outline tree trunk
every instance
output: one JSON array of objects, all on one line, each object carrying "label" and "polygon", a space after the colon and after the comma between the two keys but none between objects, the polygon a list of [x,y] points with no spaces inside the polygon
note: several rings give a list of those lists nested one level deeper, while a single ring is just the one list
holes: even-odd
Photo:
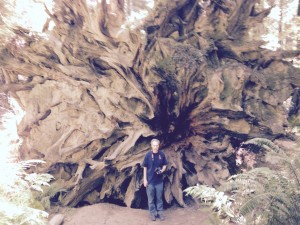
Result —
[{"label": "tree trunk", "polygon": [[17,36],[1,53],[2,83],[0,90],[14,96],[27,113],[19,126],[19,132],[24,141],[21,151],[23,158],[42,158],[47,162],[40,170],[53,174],[57,185],[62,192],[61,204],[75,207],[84,203],[92,204],[104,201],[111,201],[133,207],[143,207],[145,194],[142,184],[142,172],[141,163],[145,154],[150,148],[150,140],[155,137],[162,141],[162,147],[170,162],[165,176],[165,201],[169,204],[175,202],[184,206],[183,188],[198,183],[216,186],[236,169],[232,164],[235,149],[245,140],[255,137],[273,138],[286,136],[287,112],[282,103],[293,94],[295,88],[300,86],[299,70],[281,59],[298,55],[300,51],[274,52],[260,48],[261,43],[247,40],[247,31],[261,21],[270,11],[256,12],[254,0],[225,1],[221,0],[203,1],[185,0],[160,2],[149,16],[142,26],[134,29],[124,28],[126,4],[122,1],[103,1],[94,8],[87,5],[85,0],[65,0],[56,2],[51,18],[55,23],[54,30],[48,30],[48,24],[44,28],[47,38],[35,35],[22,28],[14,29]]}]

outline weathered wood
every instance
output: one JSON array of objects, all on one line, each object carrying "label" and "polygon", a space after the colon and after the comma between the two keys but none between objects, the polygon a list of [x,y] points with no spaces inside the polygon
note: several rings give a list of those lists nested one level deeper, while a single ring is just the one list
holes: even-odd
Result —
[{"label": "weathered wood", "polygon": [[[94,8],[87,5],[85,0],[65,0],[56,2],[53,12],[47,11],[55,26],[53,30],[48,30],[48,25],[44,25],[44,32],[49,36],[46,40],[22,28],[15,28],[16,39],[8,44],[0,56],[2,70],[0,91],[8,92],[16,98],[26,112],[25,116],[19,126],[19,132],[24,141],[21,151],[23,158],[40,158],[46,161],[43,171],[53,173],[59,186],[66,189],[61,200],[61,205],[78,206],[83,202],[91,204],[104,201],[116,202],[131,207],[140,207],[145,199],[141,199],[142,170],[141,165],[145,153],[149,150],[151,138],[156,137],[162,140],[162,147],[170,162],[164,178],[165,182],[164,198],[169,205],[175,202],[184,207],[183,188],[200,183],[216,186],[230,175],[230,160],[239,144],[251,137],[262,137],[273,138],[285,135],[288,113],[283,104],[300,86],[299,70],[281,59],[299,55],[299,51],[288,52],[280,51],[274,52],[260,48],[261,42],[248,41],[247,34],[250,28],[261,21],[271,10],[255,11],[255,0],[222,1],[164,1],[154,9],[140,27],[130,29],[124,28],[126,14],[123,1],[103,1]],[[24,40],[24,44],[19,47],[17,40]]]}]

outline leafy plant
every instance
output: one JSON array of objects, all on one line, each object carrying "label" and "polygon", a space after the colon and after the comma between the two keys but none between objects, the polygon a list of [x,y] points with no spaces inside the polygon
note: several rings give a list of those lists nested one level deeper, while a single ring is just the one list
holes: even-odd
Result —
[{"label": "leafy plant", "polygon": [[20,225],[24,224],[29,225],[40,225],[46,223],[45,219],[48,217],[48,213],[45,212],[43,207],[41,203],[34,198],[34,192],[42,192],[42,186],[48,186],[50,181],[53,179],[53,175],[47,174],[27,173],[26,169],[40,163],[43,163],[43,161],[37,160],[30,160],[26,161],[17,163],[1,163],[0,167],[1,171],[0,188],[0,217],[1,219],[0,224],[10,225],[14,225],[16,224]]},{"label": "leafy plant", "polygon": [[275,144],[271,141],[267,139],[263,138],[253,138],[241,144],[246,145],[250,145],[255,146],[259,148],[262,148],[267,151],[274,151],[278,153],[283,153],[283,151],[279,146]]},{"label": "leafy plant", "polygon": [[[250,224],[275,225],[283,225],[281,224],[295,225],[299,224],[300,218],[300,163],[299,156],[295,155],[289,155],[282,150],[272,142],[266,139],[253,139],[242,144],[263,147],[266,151],[266,159],[270,164],[270,168],[265,167],[255,168],[240,174],[235,175],[230,177],[227,182],[221,185],[217,190],[204,186],[191,187],[185,190],[193,197],[199,199],[203,202],[210,199],[213,210],[219,212],[217,213],[238,224],[246,224],[254,222]],[[219,205],[220,200],[217,197],[219,193],[224,193],[223,203],[222,207],[214,207],[215,204]],[[227,203],[229,200],[232,204]],[[233,212],[228,214],[227,212]]]},{"label": "leafy plant", "polygon": [[53,198],[58,198],[56,199],[60,202],[62,200],[63,196],[67,191],[67,189],[61,187],[63,186],[60,182],[56,182],[49,185],[43,187],[43,192],[38,192],[34,193],[34,196],[36,200],[40,202],[43,206],[45,210],[49,210],[51,206],[51,201],[53,204]]},{"label": "leafy plant", "polygon": [[231,208],[231,206],[233,199],[229,197],[223,192],[218,191],[214,188],[204,185],[195,185],[197,186],[190,187],[184,190],[185,191],[187,196],[190,196],[196,199],[198,199],[208,205],[211,206],[212,210],[216,212],[219,216],[232,218],[234,217],[234,213]]}]

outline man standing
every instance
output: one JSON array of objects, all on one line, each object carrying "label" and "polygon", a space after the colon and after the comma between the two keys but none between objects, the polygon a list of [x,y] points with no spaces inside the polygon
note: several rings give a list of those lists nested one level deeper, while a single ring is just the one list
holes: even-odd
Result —
[{"label": "man standing", "polygon": [[147,152],[144,159],[142,165],[144,168],[144,174],[143,172],[144,180],[144,185],[147,191],[148,203],[151,220],[155,222],[157,216],[160,220],[164,220],[163,209],[163,202],[162,198],[163,192],[163,177],[162,175],[165,171],[167,167],[167,161],[165,155],[162,151],[159,151],[159,147],[160,141],[157,139],[151,139],[151,151]]}]

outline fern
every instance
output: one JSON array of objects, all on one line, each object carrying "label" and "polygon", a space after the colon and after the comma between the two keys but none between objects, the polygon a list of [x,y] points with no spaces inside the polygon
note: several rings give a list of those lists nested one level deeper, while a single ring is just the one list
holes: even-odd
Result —
[{"label": "fern", "polygon": [[34,198],[34,192],[43,192],[42,187],[49,184],[49,182],[54,178],[48,174],[39,174],[33,173],[29,174],[25,172],[25,168],[26,169],[42,162],[38,160],[31,160],[18,163],[2,163],[0,166],[2,172],[1,177],[4,178],[0,180],[0,217],[1,219],[0,224],[4,224],[19,225],[23,224],[30,225],[41,225],[46,223],[45,219],[47,218],[48,214],[44,210],[44,208],[41,203]]},{"label": "fern", "polygon": [[[267,225],[280,225],[284,224],[293,225],[298,225],[300,220],[300,162],[298,155],[289,155],[278,146],[269,140],[261,138],[255,138],[242,144],[254,147],[264,148],[266,155],[266,159],[270,164],[270,168],[267,167],[255,168],[244,173],[231,176],[226,183],[222,184],[217,190],[204,186],[202,187],[198,186],[186,189],[188,194],[203,201],[209,201],[210,205],[214,205],[214,201],[216,201],[216,197],[220,191],[231,201],[230,210],[235,213],[233,215],[222,213],[236,223],[241,224],[247,224],[252,222],[256,224]],[[222,207],[218,207],[217,210],[223,210]]]},{"label": "fern", "polygon": [[190,196],[203,202],[211,206],[211,208],[221,216],[225,215],[226,216],[232,218],[234,217],[234,213],[230,207],[232,203],[233,199],[224,194],[224,192],[220,192],[213,188],[209,187],[205,185],[198,185],[196,186],[190,187],[184,190],[185,193],[186,191],[186,196]]},{"label": "fern", "polygon": [[269,192],[270,193],[265,193],[257,194],[250,198],[248,198],[248,200],[240,206],[239,210],[239,214],[243,216],[245,216],[255,210],[259,208],[259,209],[266,208],[268,205],[270,201],[272,201],[274,194]]},{"label": "fern", "polygon": [[283,152],[283,150],[278,146],[271,141],[267,139],[263,138],[253,138],[243,143],[243,145],[252,145],[257,146],[266,150],[270,150],[274,151],[278,153]]},{"label": "fern", "polygon": [[50,185],[44,186],[43,188],[43,192],[36,192],[35,195],[35,199],[36,199],[41,202],[41,203],[46,210],[50,209],[51,203],[51,199],[57,195],[58,193],[58,198],[62,198],[62,196],[66,191],[67,193],[67,189],[62,188],[62,185],[57,182]]},{"label": "fern", "polygon": [[[289,224],[298,224],[298,217],[296,212],[300,210],[300,204],[293,200],[299,198],[298,172],[300,167],[298,167],[286,156],[279,162],[281,170],[267,170],[264,168],[253,169],[259,171],[263,169],[260,173],[253,173],[253,170],[244,174],[237,175],[234,182],[238,189],[234,194],[234,198],[242,203],[239,207],[239,214],[245,216],[254,213],[262,215],[264,217],[265,224],[274,224],[277,220],[276,224],[285,224],[285,222],[289,220]],[[253,180],[257,179],[257,182],[251,182],[252,185],[247,187],[241,185],[244,179],[248,180],[247,174],[249,176],[254,176],[249,180]],[[245,196],[245,188],[251,188],[251,193]],[[259,181],[260,185],[256,185]],[[252,220],[249,217],[248,220]]]}]

